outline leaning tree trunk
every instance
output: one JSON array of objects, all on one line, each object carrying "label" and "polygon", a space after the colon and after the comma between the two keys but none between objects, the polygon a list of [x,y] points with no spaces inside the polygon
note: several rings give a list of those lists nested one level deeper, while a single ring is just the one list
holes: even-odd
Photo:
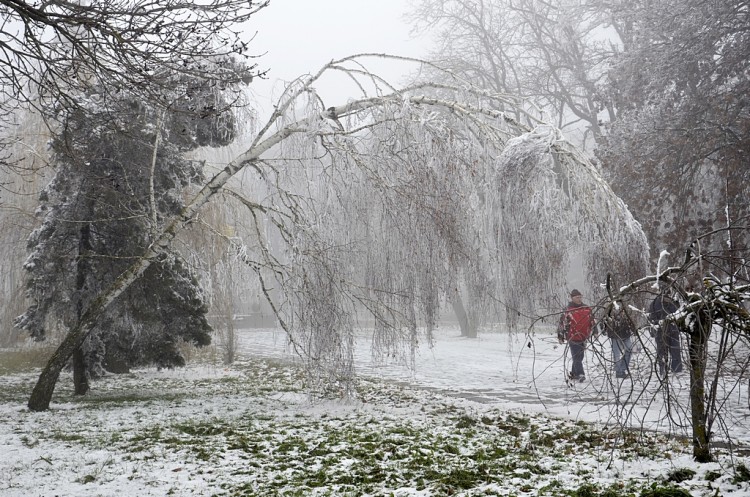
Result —
[{"label": "leaning tree trunk", "polygon": [[141,258],[123,273],[104,291],[92,301],[74,328],[70,330],[43,370],[33,390],[28,403],[29,410],[42,411],[48,409],[60,372],[74,353],[80,349],[106,308],[135,281],[139,278],[152,263],[162,254],[166,252],[180,228],[190,220],[197,212],[226,182],[232,174],[228,174],[231,169],[229,165],[225,170],[215,176],[193,201],[161,234]]},{"label": "leaning tree trunk", "polygon": [[31,394],[28,404],[29,409],[33,411],[43,411],[48,409],[60,372],[74,353],[82,347],[84,341],[95,325],[97,321],[108,305],[135,281],[150,265],[157,254],[154,247],[124,273],[103,293],[93,301],[74,328],[70,330],[60,345],[51,357],[41,374]]},{"label": "leaning tree trunk", "polygon": [[704,310],[700,308],[696,314],[698,318],[688,331],[690,374],[690,395],[693,444],[693,457],[698,462],[710,462],[712,458],[710,448],[710,433],[707,426],[705,387],[705,377],[707,354],[707,343],[712,324],[710,315]]}]

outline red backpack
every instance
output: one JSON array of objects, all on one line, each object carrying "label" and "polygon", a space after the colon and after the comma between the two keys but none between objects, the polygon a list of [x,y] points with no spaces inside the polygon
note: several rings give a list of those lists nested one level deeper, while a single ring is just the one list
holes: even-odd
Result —
[{"label": "red backpack", "polygon": [[567,329],[567,337],[569,341],[582,342],[586,340],[590,335],[592,331],[592,326],[593,322],[591,312],[591,308],[587,306],[582,306],[578,307],[568,307],[565,312],[566,313]]}]

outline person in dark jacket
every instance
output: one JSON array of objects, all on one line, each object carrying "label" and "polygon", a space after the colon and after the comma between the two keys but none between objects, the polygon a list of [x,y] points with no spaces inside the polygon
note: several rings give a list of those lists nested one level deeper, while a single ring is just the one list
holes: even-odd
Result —
[{"label": "person in dark jacket", "polygon": [[649,320],[652,324],[653,334],[656,344],[656,359],[659,373],[664,377],[667,367],[668,357],[669,359],[669,367],[672,373],[678,373],[682,371],[682,365],[679,329],[674,321],[666,318],[677,311],[678,307],[672,298],[663,290],[652,302],[649,309]]},{"label": "person in dark jacket", "polygon": [[573,289],[570,294],[570,302],[564,310],[560,318],[557,329],[558,339],[560,343],[568,342],[572,361],[572,365],[569,378],[574,381],[583,382],[585,378],[583,363],[585,347],[585,341],[590,337],[595,325],[590,306],[584,305],[582,301],[583,297],[580,291]]},{"label": "person in dark jacket", "polygon": [[634,331],[632,322],[625,312],[621,310],[607,317],[603,321],[603,333],[609,337],[611,345],[614,368],[616,377],[622,379],[626,378],[630,375],[629,366],[633,347],[632,336]]}]

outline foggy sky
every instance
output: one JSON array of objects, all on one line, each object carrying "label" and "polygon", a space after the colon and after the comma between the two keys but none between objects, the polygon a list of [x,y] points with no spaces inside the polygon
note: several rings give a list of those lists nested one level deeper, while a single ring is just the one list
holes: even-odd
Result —
[{"label": "foggy sky", "polygon": [[[261,105],[271,105],[271,96],[278,96],[282,87],[278,80],[289,81],[302,74],[317,72],[320,67],[334,59],[358,53],[373,52],[418,57],[423,56],[428,42],[423,38],[415,38],[410,35],[410,26],[402,19],[409,6],[409,0],[383,0],[376,2],[357,0],[272,0],[270,5],[257,15],[247,31],[248,36],[258,32],[249,49],[254,54],[263,55],[257,60],[261,68],[269,69],[268,81],[253,82],[253,89]],[[317,85],[317,90],[323,97],[326,105],[340,105],[356,94],[353,87],[343,83],[343,77],[337,81],[327,80]],[[378,73],[397,83],[408,69],[404,64],[373,64]]]}]

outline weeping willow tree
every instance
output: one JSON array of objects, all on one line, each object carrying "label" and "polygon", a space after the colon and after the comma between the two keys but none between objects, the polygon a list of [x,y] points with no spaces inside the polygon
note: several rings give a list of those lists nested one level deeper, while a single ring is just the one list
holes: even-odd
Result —
[{"label": "weeping willow tree", "polygon": [[[177,233],[240,172],[252,177],[253,189],[243,195],[235,194],[255,226],[256,240],[251,246],[234,239],[238,259],[255,272],[263,294],[298,352],[305,358],[313,378],[324,384],[350,379],[353,374],[353,328],[362,316],[374,320],[373,338],[377,349],[386,354],[408,354],[420,340],[428,340],[440,306],[460,275],[491,303],[506,298],[519,311],[529,312],[556,293],[570,255],[586,247],[590,271],[629,256],[645,266],[647,247],[640,227],[590,163],[552,129],[529,115],[523,123],[512,117],[524,104],[504,95],[490,94],[463,84],[450,85],[420,84],[398,90],[366,69],[367,54],[331,62],[314,75],[292,83],[282,95],[270,119],[248,141],[244,152],[225,165],[163,229],[140,258],[91,303],[44,369],[28,403],[31,410],[47,409],[61,368],[92,329],[98,317],[169,248]],[[361,98],[330,107],[314,92],[318,79],[337,72],[360,83]],[[592,248],[612,244],[611,252]]]}]

